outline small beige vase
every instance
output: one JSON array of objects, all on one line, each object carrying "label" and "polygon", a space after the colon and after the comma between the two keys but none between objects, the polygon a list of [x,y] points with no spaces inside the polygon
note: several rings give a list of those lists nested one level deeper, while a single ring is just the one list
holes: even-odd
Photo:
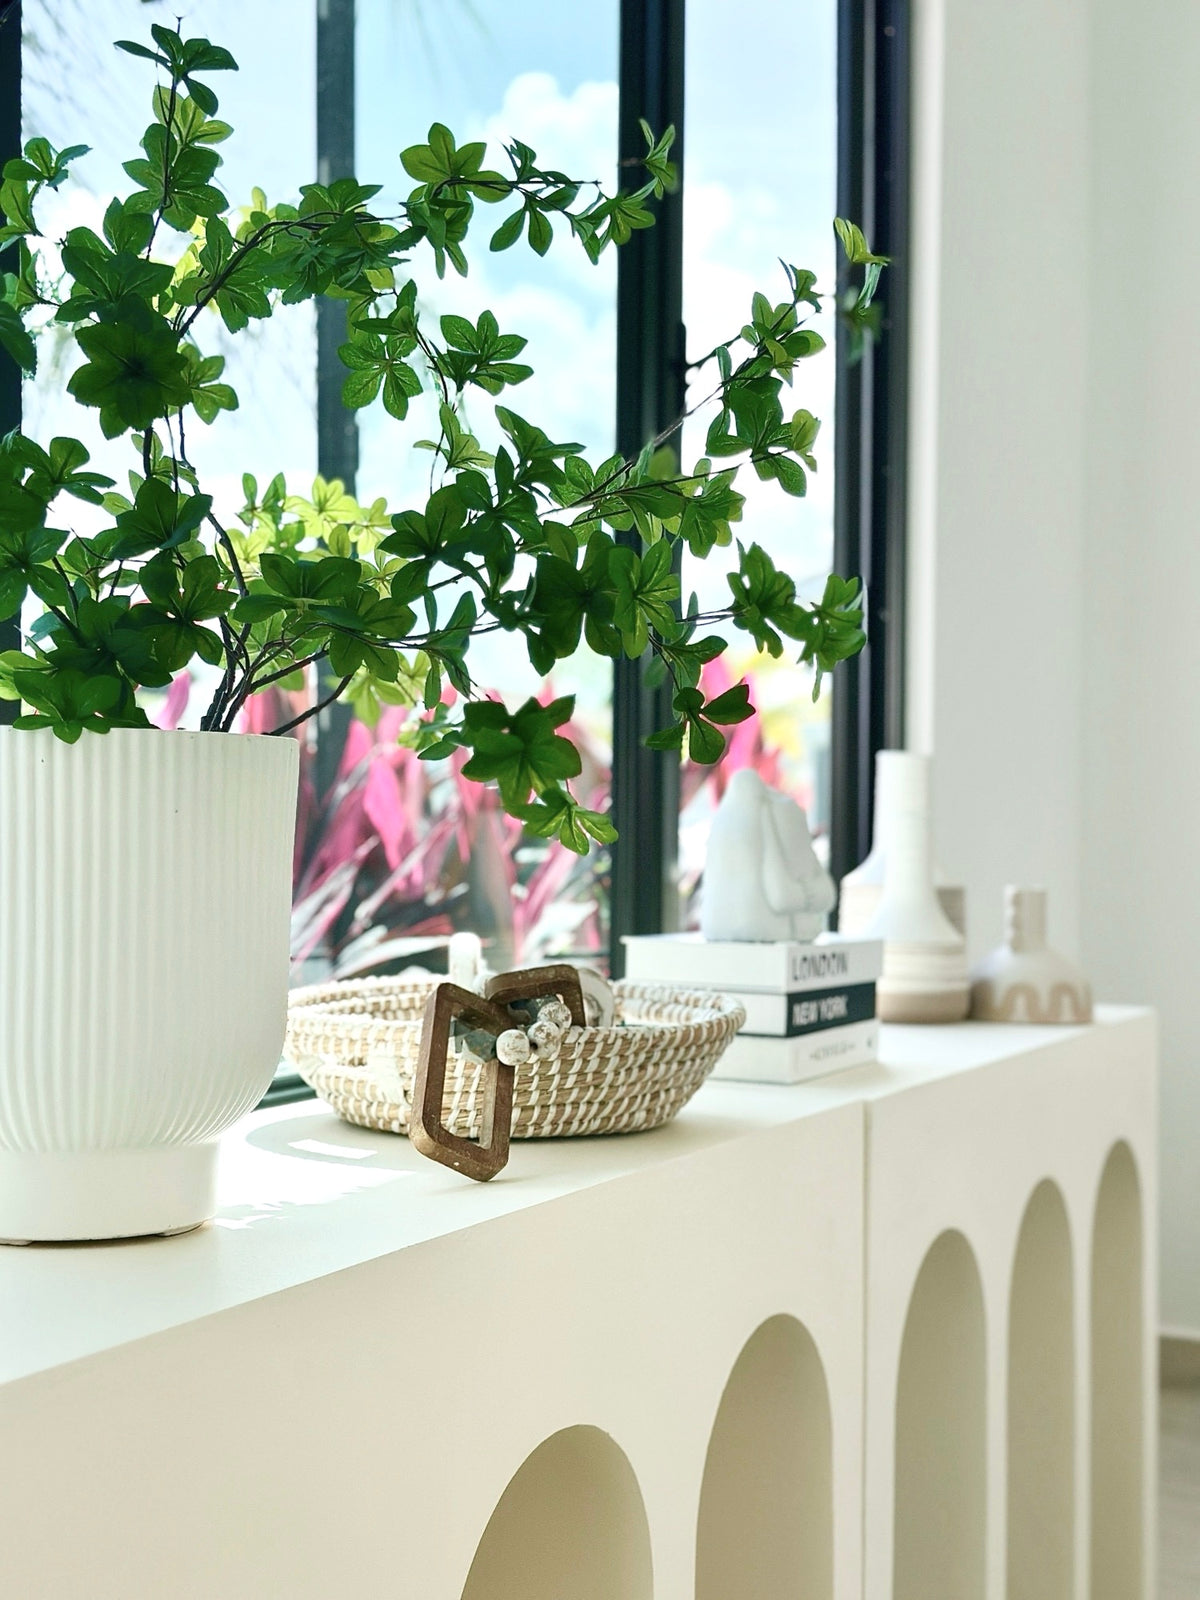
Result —
[{"label": "small beige vase", "polygon": [[1008,886],[1005,892],[1006,927],[1004,943],[988,955],[972,973],[971,1014],[976,1020],[1039,1024],[1085,1024],[1092,1019],[1091,989],[1079,968],[1046,944],[1046,893],[1045,889]]}]

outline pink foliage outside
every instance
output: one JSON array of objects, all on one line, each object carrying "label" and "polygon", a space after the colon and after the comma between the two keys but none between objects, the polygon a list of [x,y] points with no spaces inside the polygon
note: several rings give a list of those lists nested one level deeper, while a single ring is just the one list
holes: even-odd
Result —
[{"label": "pink foliage outside", "polygon": [[[563,953],[600,954],[603,935],[601,862],[577,857],[558,843],[527,836],[520,823],[503,812],[495,792],[461,777],[467,753],[429,764],[396,740],[409,714],[399,708],[385,710],[374,729],[356,719],[349,724],[336,776],[325,795],[316,793],[314,745],[303,729],[292,931],[293,962],[323,957],[336,977],[398,969],[461,927],[481,933],[495,960],[507,965]],[[567,730],[584,753],[587,788],[579,791],[589,806],[606,806],[609,773],[580,725]],[[243,731],[263,732],[294,714],[289,696],[275,694],[248,703]]]},{"label": "pink foliage outside", "polygon": [[[337,977],[400,969],[459,929],[478,931],[490,947],[493,963],[528,963],[568,954],[607,960],[607,853],[599,850],[582,859],[558,843],[530,836],[500,808],[496,791],[462,778],[465,751],[444,762],[426,763],[397,740],[410,714],[402,708],[387,708],[373,728],[354,718],[347,729],[337,771],[327,793],[317,793],[315,747],[311,723],[299,728],[301,763],[294,869],[292,953],[296,966],[316,957]],[[761,719],[757,716],[730,729],[727,756],[714,768],[685,762],[681,772],[681,811],[715,808],[734,771],[753,766],[768,783],[784,785],[780,754],[764,742]],[[583,804],[606,810],[612,777],[605,753],[581,724],[573,723],[564,730],[582,752],[584,770],[574,787]],[[265,734],[306,707],[307,693],[272,690],[247,702],[239,730]],[[182,673],[171,685],[155,720],[163,728],[177,728],[189,705],[190,680]],[[707,698],[718,696],[735,681],[724,658],[705,666],[700,685]],[[686,900],[694,899],[695,883],[680,885]],[[553,685],[545,684],[539,699],[553,699]]]}]

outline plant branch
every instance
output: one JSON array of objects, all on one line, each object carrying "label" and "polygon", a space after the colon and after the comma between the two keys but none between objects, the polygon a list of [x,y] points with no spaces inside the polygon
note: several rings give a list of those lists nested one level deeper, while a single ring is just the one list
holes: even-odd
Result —
[{"label": "plant branch", "polygon": [[144,253],[145,258],[149,260],[157,232],[166,210],[170,204],[171,144],[178,93],[178,80],[173,71],[171,81],[165,125],[165,133],[163,153],[162,188],[162,199],[155,215],[150,238],[147,243]]},{"label": "plant branch", "polygon": [[278,736],[286,733],[318,714],[336,701],[347,688],[353,677],[352,673],[342,678],[329,694],[310,708],[276,728],[269,730],[270,736]]},{"label": "plant branch", "polygon": [[250,693],[258,693],[275,683],[324,659],[327,655],[327,650],[322,649],[279,669],[264,677],[254,679]]},{"label": "plant branch", "polygon": [[[170,459],[171,463],[173,488],[178,497],[180,490],[179,467],[179,458],[176,452],[175,436],[169,413],[164,418],[164,424],[166,428],[171,451]],[[180,408],[180,416],[182,416],[182,408]]]},{"label": "plant branch", "polygon": [[[187,333],[202,311],[229,281],[249,254],[276,233],[318,233],[332,221],[342,220],[342,213],[322,212],[294,218],[274,218],[263,224],[248,238],[238,242],[228,260],[209,283],[199,290],[191,309],[176,326],[181,335]],[[375,222],[381,220],[370,215],[369,220]],[[364,220],[368,220],[368,214],[364,213]]]},{"label": "plant branch", "polygon": [[243,663],[246,677],[254,670],[246,646],[252,627],[247,623],[235,637],[226,617],[222,616],[219,620],[225,651],[226,663],[225,671],[202,720],[202,728],[218,727],[223,717],[230,721],[246,697],[244,688],[234,695],[234,688],[239,662]]},{"label": "plant branch", "polygon": [[236,554],[230,535],[210,511],[206,519],[216,532],[218,539],[227,556],[239,593],[244,597],[248,592],[248,587]]},{"label": "plant branch", "polygon": [[208,731],[214,727],[219,719],[236,669],[236,656],[233,636],[227,620],[223,616],[218,619],[225,651],[226,665],[220,682],[201,720],[201,731]]},{"label": "plant branch", "polygon": [[178,448],[180,461],[190,473],[194,470],[187,455],[185,432],[184,407],[181,403],[178,409],[177,415],[179,444]]},{"label": "plant branch", "polygon": [[452,404],[449,385],[439,366],[437,349],[424,335],[418,326],[415,331],[416,340],[442,392],[443,401],[447,406]]},{"label": "plant branch", "polygon": [[66,587],[69,601],[77,621],[78,617],[78,605],[71,582],[57,555],[53,559],[53,565]]},{"label": "plant branch", "polygon": [[[226,694],[221,716],[228,728],[248,699],[261,688],[296,669],[298,664],[290,664],[279,673],[264,681],[258,680],[255,675],[263,667],[294,648],[297,641],[280,639],[264,645],[252,662],[245,654],[246,663],[240,685]],[[249,633],[248,625],[243,631],[243,637]]]}]

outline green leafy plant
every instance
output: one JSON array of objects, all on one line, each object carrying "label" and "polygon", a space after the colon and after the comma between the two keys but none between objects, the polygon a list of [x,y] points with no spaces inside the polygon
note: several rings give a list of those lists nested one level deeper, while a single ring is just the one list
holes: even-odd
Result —
[{"label": "green leafy plant", "polygon": [[[655,672],[673,681],[676,720],[650,740],[709,764],[723,754],[726,728],[753,714],[745,684],[705,699],[700,671],[726,647],[720,625],[743,629],[774,656],[791,649],[821,676],[863,645],[858,582],[831,576],[818,604],[802,603],[793,581],[756,543],[738,543],[728,605],[718,611],[682,610],[677,558],[683,545],[700,557],[731,543],[744,506],[736,475],[747,467],[791,496],[804,494],[819,423],[807,410],[783,406],[797,366],[823,347],[806,318],[821,305],[812,273],[785,264],[786,293],[778,303],[756,293],[747,323],[695,368],[711,416],[704,457],[685,471],[668,445],[674,426],[632,458],[591,462],[498,399],[530,377],[522,339],[495,319],[421,313],[418,272],[467,273],[466,241],[481,207],[509,208],[489,237],[493,252],[525,240],[539,256],[569,233],[593,261],[653,222],[653,206],[675,183],[670,129],[658,138],[645,126],[644,183],[615,193],[544,167],[520,140],[505,147],[509,173],[486,168],[483,143],[460,145],[440,123],[400,158],[415,186],[389,211],[378,207],[379,187],[347,179],[304,187],[298,203],[269,205],[261,192],[236,210],[218,185],[221,144],[231,135],[208,79],[237,65],[222,47],[156,24],[150,44],[118,42],[158,70],[140,156],[124,164],[133,188],[107,205],[101,232],[75,226],[54,249],[38,230],[39,195],[60,185],[85,146],[58,151],[36,137],[4,168],[0,199],[0,342],[26,373],[35,370],[37,329],[53,321],[70,329],[81,358],[67,387],[110,439],[128,439],[136,453],[126,489],[91,469],[81,441],[10,434],[0,442],[0,615],[27,619],[22,649],[0,656],[0,694],[24,703],[17,727],[50,729],[61,738],[149,724],[138,691],[163,687],[198,658],[220,675],[201,727],[229,731],[252,696],[322,676],[308,707],[270,731],[281,733],[342,695],[369,717],[381,704],[413,708],[407,739],[426,759],[466,750],[465,776],[497,785],[505,807],[535,832],[581,851],[613,837],[610,822],[571,793],[581,756],[562,730],[572,715],[570,698],[510,708],[481,692],[471,676],[471,642],[501,630],[514,636],[543,677],[582,643],[609,657],[653,655]],[[437,437],[414,441],[432,460],[429,496],[412,508],[362,507],[337,483],[318,481],[307,498],[246,474],[242,507],[221,515],[188,458],[189,431],[237,408],[238,397],[200,341],[206,319],[220,318],[230,333],[316,295],[346,302],[345,405],[381,405],[399,425],[423,390],[437,398]],[[881,263],[856,227],[837,223],[848,256],[865,271],[850,311],[865,329]],[[465,399],[472,390],[489,397],[503,443],[486,451],[470,426]],[[109,526],[84,536],[67,527],[71,498],[103,508]]]}]

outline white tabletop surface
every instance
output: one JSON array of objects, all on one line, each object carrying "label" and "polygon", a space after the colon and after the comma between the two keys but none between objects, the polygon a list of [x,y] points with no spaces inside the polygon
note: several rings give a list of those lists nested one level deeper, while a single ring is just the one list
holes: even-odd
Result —
[{"label": "white tabletop surface", "polygon": [[[507,1170],[483,1186],[419,1157],[404,1138],[359,1129],[337,1119],[321,1102],[303,1102],[253,1114],[230,1131],[223,1141],[219,1213],[212,1223],[186,1236],[91,1245],[0,1247],[0,1384],[14,1381],[464,1228],[773,1126],[898,1092],[1078,1035],[1078,1028],[962,1024],[954,1027],[883,1027],[880,1063],[788,1087],[710,1081],[668,1127],[641,1135],[515,1143]],[[1097,1026],[1112,1027],[1146,1015],[1140,1008],[1106,1007],[1099,1010]]]}]

